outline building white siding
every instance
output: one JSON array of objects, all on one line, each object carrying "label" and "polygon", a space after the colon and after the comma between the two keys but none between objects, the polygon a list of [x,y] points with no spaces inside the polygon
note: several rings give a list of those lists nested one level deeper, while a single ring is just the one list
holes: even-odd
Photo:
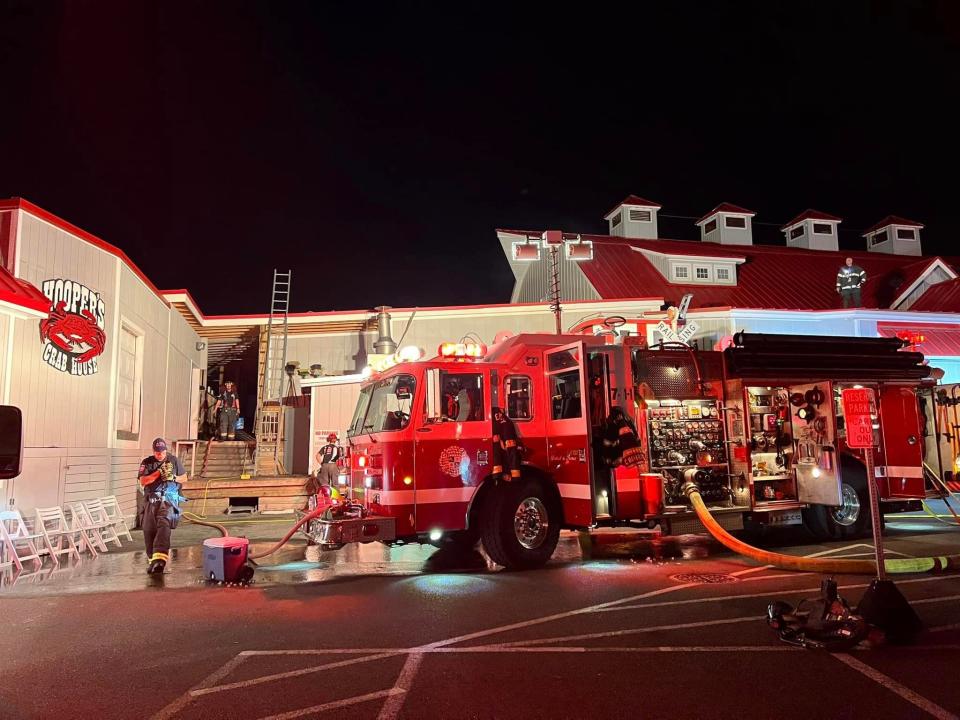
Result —
[{"label": "building white siding", "polygon": [[[21,408],[24,418],[25,460],[23,474],[0,491],[0,500],[12,501],[27,514],[36,506],[63,504],[107,494],[118,494],[126,511],[135,507],[136,470],[140,459],[148,453],[152,438],[162,435],[172,440],[189,435],[191,370],[201,362],[201,352],[195,348],[199,338],[177,311],[168,306],[125,262],[106,249],[20,209],[19,277],[43,290],[45,281],[59,279],[74,281],[98,293],[103,301],[106,343],[95,373],[78,377],[46,364],[37,319],[3,319],[0,325],[0,351],[6,355],[6,334],[12,329],[12,352],[8,379],[0,376],[0,388],[9,385],[8,402]],[[139,433],[117,435],[117,397],[120,390],[120,325],[131,327],[142,343],[138,360],[126,359],[124,376],[134,370],[139,382],[126,385],[127,406],[139,413]],[[0,372],[6,373],[7,361],[0,363]]]}]

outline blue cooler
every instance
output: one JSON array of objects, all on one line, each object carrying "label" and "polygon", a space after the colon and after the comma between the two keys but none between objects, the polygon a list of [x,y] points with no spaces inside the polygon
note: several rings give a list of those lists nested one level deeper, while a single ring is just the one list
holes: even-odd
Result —
[{"label": "blue cooler", "polygon": [[203,540],[203,572],[206,579],[224,582],[247,582],[253,577],[253,569],[246,564],[248,554],[249,542],[247,538],[229,536]]}]

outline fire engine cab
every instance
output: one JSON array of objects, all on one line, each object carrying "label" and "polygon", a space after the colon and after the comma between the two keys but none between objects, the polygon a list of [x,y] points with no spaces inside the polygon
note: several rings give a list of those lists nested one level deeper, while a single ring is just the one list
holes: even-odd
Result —
[{"label": "fire engine cab", "polygon": [[860,452],[846,447],[840,391],[848,387],[872,387],[877,400],[874,428],[876,476],[885,512],[909,507],[925,496],[917,394],[929,374],[920,353],[905,352],[899,339],[825,338],[740,333],[724,351],[702,351],[678,343],[649,346],[642,338],[574,335],[520,334],[491,346],[447,343],[433,360],[400,363],[366,381],[348,432],[351,447],[350,502],[310,525],[308,535],[329,549],[354,541],[482,542],[493,561],[514,569],[544,564],[554,551],[561,528],[581,529],[604,525],[644,524],[673,534],[704,531],[681,488],[692,481],[715,517],[726,530],[741,529],[745,521],[765,525],[804,524],[817,537],[847,537],[870,532],[867,479]]}]

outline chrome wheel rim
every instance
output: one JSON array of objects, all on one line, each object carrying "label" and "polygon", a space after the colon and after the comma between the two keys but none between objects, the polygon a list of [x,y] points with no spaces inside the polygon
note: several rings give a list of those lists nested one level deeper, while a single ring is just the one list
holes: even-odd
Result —
[{"label": "chrome wheel rim", "polygon": [[538,497],[530,497],[523,500],[519,505],[515,514],[514,527],[516,537],[521,546],[530,550],[536,549],[544,543],[549,529],[549,521],[546,507]]},{"label": "chrome wheel rim", "polygon": [[850,526],[855,524],[859,517],[861,509],[859,497],[855,489],[850,485],[843,483],[841,490],[841,505],[834,508],[831,512],[833,518],[836,523],[842,526]]}]

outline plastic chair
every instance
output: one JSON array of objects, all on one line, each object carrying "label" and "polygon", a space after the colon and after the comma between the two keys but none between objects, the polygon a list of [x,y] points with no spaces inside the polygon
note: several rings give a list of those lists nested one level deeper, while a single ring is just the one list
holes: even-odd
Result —
[{"label": "plastic chair", "polygon": [[86,545],[83,532],[71,528],[66,519],[62,508],[58,507],[36,508],[36,530],[42,534],[49,549],[51,557],[58,566],[60,561],[58,555],[65,554],[72,554],[79,562],[80,554],[76,537],[79,536],[81,543]]},{"label": "plastic chair", "polygon": [[[27,529],[22,517],[17,510],[0,511],[0,569],[14,565],[18,571],[22,571],[24,561],[33,560],[38,568],[42,566],[43,562],[34,540],[43,539],[42,535],[38,533],[31,534]],[[23,549],[30,551],[26,554],[20,554]]]},{"label": "plastic chair", "polygon": [[133,541],[127,520],[120,507],[117,497],[113,495],[98,498],[103,506],[105,517],[111,521],[114,529],[118,535],[125,535],[129,540]]},{"label": "plastic chair", "polygon": [[83,506],[94,527],[96,527],[104,543],[109,542],[114,542],[118,547],[122,547],[122,542],[117,533],[113,522],[107,515],[102,501],[98,499],[83,502]]}]

